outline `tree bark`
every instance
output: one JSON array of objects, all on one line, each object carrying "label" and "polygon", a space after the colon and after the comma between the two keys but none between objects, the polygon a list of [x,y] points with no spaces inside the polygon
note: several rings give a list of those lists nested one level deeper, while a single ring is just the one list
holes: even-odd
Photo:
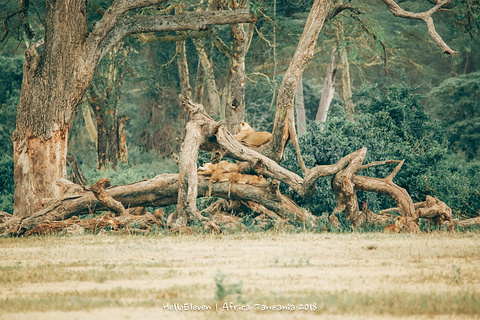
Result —
[{"label": "tree bark", "polygon": [[246,33],[242,24],[230,25],[232,40],[232,54],[230,55],[229,86],[229,94],[225,106],[225,118],[228,130],[235,133],[238,126],[245,119],[245,59],[247,48],[247,38]]},{"label": "tree bark", "polygon": [[85,186],[87,183],[87,181],[83,174],[83,173],[76,157],[72,154],[68,154],[67,157],[67,162],[71,169],[70,178],[72,182],[81,186]]},{"label": "tree bark", "polygon": [[14,175],[15,179],[14,214],[20,217],[28,216],[41,209],[47,200],[61,196],[61,190],[54,182],[66,177],[66,163],[68,136],[75,109],[86,90],[85,84],[89,82],[93,73],[87,75],[81,70],[77,58],[87,32],[86,23],[86,1],[76,0],[67,3],[62,0],[56,2],[46,1],[45,32],[45,43],[39,56],[34,46],[30,47],[25,54],[24,72],[21,95],[17,110],[16,128],[13,135],[14,145]]},{"label": "tree bark", "polygon": [[342,94],[348,119],[353,122],[355,110],[355,106],[352,99],[352,95],[350,71],[348,59],[347,52],[345,47],[342,47],[340,54],[341,59],[342,79]]},{"label": "tree bark", "polygon": [[[193,94],[193,101],[200,103],[202,103],[204,94],[203,68],[200,59],[199,59],[197,67],[197,72],[195,80],[195,88]],[[187,110],[184,111],[188,114]]]},{"label": "tree bark", "polygon": [[[187,125],[185,138],[181,148],[179,164],[179,184],[177,206],[176,212],[169,217],[168,224],[171,226],[185,225],[194,218],[199,218],[200,214],[196,206],[196,199],[198,195],[198,186],[197,165],[198,153],[200,149],[200,145],[204,142],[206,134],[204,131],[208,128],[205,118],[209,118],[204,113],[205,111],[202,105],[182,102],[189,111],[191,118]],[[182,99],[188,101],[188,98]]]},{"label": "tree bark", "polygon": [[[302,170],[306,172],[307,170],[301,156],[296,133],[294,117],[294,100],[295,92],[304,70],[309,61],[313,58],[314,50],[318,36],[329,10],[331,4],[331,0],[316,0],[313,4],[302,35],[291,63],[285,74],[279,89],[277,100],[277,108],[272,135],[272,139],[264,147],[264,153],[276,161],[280,160],[287,141],[292,139]],[[285,131],[288,133],[286,136]]]},{"label": "tree bark", "polygon": [[[192,88],[190,84],[188,63],[186,51],[186,40],[181,40],[176,42],[177,65],[178,65],[181,94],[191,99],[192,97]],[[188,112],[182,107],[180,113],[182,133],[182,139],[185,135],[185,131],[186,125],[188,121]],[[178,14],[182,12],[183,10],[182,6],[175,6],[175,13]]]},{"label": "tree bark", "polygon": [[449,54],[456,54],[457,52],[451,49],[444,41],[441,37],[436,31],[432,16],[435,13],[441,10],[445,6],[449,5],[451,1],[449,0],[440,0],[436,1],[436,5],[432,8],[424,12],[418,13],[409,12],[404,10],[393,0],[381,0],[386,4],[393,15],[404,18],[411,19],[421,20],[425,22],[429,33],[431,37],[437,44],[441,48],[444,53]]},{"label": "tree bark", "polygon": [[393,179],[403,165],[404,160],[400,162],[394,170],[385,178],[381,179],[370,177],[354,175],[357,173],[373,165],[380,165],[393,162],[391,160],[375,162],[367,165],[361,165],[365,156],[366,149],[362,149],[358,156],[354,158],[347,167],[336,174],[332,182],[332,187],[335,193],[337,204],[334,213],[345,211],[347,216],[353,227],[357,227],[366,220],[365,213],[359,211],[357,198],[355,190],[367,191],[385,194],[392,198],[396,202],[399,209],[399,213],[406,218],[405,229],[416,233],[419,229],[417,222],[418,218],[418,214],[415,209],[412,199],[406,190],[393,183]]},{"label": "tree bark", "polygon": [[125,132],[126,122],[129,118],[125,116],[122,116],[117,119],[118,137],[119,143],[120,161],[126,164],[128,163],[128,151],[126,143],[126,136]]}]

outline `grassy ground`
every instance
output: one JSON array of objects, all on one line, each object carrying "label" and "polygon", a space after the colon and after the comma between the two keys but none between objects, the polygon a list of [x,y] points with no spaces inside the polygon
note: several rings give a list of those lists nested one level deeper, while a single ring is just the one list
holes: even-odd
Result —
[{"label": "grassy ground", "polygon": [[[160,235],[154,237],[106,235],[56,236],[0,239],[0,319],[297,319],[308,319],[321,317],[329,319],[421,318],[452,319],[480,318],[480,233],[387,234],[377,233],[323,234],[303,233],[299,234],[241,233],[229,235],[164,236]],[[211,311],[168,311],[178,305],[212,307]],[[296,310],[263,311],[264,306],[273,307]]]}]

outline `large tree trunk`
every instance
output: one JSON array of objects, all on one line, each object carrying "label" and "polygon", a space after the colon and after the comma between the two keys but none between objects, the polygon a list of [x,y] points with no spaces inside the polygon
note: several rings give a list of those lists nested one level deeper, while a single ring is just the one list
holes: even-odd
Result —
[{"label": "large tree trunk", "polygon": [[94,73],[81,70],[81,46],[87,33],[86,24],[86,2],[82,0],[65,1],[61,0],[55,2],[47,1],[46,14],[45,45],[39,56],[34,46],[27,50],[20,101],[18,106],[16,128],[13,136],[14,144],[14,172],[15,180],[14,215],[24,217],[42,208],[46,200],[61,196],[61,188],[54,183],[66,176],[67,139],[75,109],[79,103]]}]

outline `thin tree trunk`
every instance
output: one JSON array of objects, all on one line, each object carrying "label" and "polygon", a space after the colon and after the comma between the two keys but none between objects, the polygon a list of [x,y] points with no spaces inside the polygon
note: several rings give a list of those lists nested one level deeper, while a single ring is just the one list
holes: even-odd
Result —
[{"label": "thin tree trunk", "polygon": [[83,186],[87,185],[87,181],[80,166],[76,157],[72,154],[68,154],[67,157],[67,162],[71,169],[70,178],[70,180],[74,183]]},{"label": "thin tree trunk", "polygon": [[128,163],[128,152],[126,142],[126,137],[125,132],[126,122],[128,118],[124,116],[120,116],[117,122],[118,132],[119,147],[120,157],[120,161],[124,163]]},{"label": "thin tree trunk", "polygon": [[84,104],[82,108],[82,112],[87,130],[89,134],[90,139],[95,145],[96,147],[97,143],[97,132],[96,125],[93,120],[92,115],[92,110],[89,104],[87,103],[85,104]]},{"label": "thin tree trunk", "polygon": [[[178,63],[179,76],[180,82],[181,94],[189,98],[192,98],[192,88],[190,84],[189,74],[188,63],[186,52],[186,40],[176,41],[177,65]],[[183,108],[181,108],[181,124],[182,132],[181,136],[184,137],[186,125],[188,121],[188,112]],[[180,14],[183,10],[182,6],[175,6],[175,14]]]},{"label": "thin tree trunk", "polygon": [[335,75],[337,70],[335,59],[335,56],[337,48],[335,45],[332,51],[331,62],[327,69],[327,71],[323,86],[322,94],[321,98],[317,112],[315,121],[320,123],[324,123],[326,121],[331,102],[333,99],[335,91],[334,83],[335,79]]},{"label": "thin tree trunk", "polygon": [[203,68],[203,77],[205,85],[206,94],[205,95],[206,100],[205,106],[207,113],[217,118],[220,114],[220,99],[216,85],[214,73],[213,66],[207,54],[205,49],[206,43],[205,39],[192,39],[194,44]]},{"label": "thin tree trunk", "polygon": [[[342,94],[347,115],[347,118],[352,121],[354,117],[355,107],[352,98],[352,92],[351,83],[350,70],[347,52],[346,46],[344,44],[340,51],[340,62],[342,73],[341,82],[342,80]],[[337,38],[338,42],[342,42],[344,37],[343,23],[339,22],[337,26]]]},{"label": "thin tree trunk", "polygon": [[112,97],[111,90],[107,90],[106,97],[95,96],[92,89],[89,96],[89,100],[96,117],[98,141],[97,144],[97,167],[100,171],[111,165],[114,169],[117,167],[120,156],[120,144],[118,138],[117,106],[117,103],[111,103],[116,101],[116,97]]},{"label": "thin tree trunk", "polygon": [[295,96],[295,106],[296,112],[297,128],[297,132],[299,135],[303,135],[306,131],[306,117],[304,101],[303,89],[303,85],[302,80],[301,80],[298,85],[297,90]]},{"label": "thin tree trunk", "polygon": [[294,100],[295,92],[304,70],[313,57],[317,39],[329,10],[331,4],[331,0],[316,0],[313,4],[296,51],[288,69],[285,74],[279,89],[277,100],[277,110],[272,135],[272,139],[264,146],[264,151],[269,157],[278,161],[280,160],[287,142],[291,139],[297,154],[302,170],[308,172],[301,156],[297,138],[294,120]]},{"label": "thin tree trunk", "polygon": [[225,105],[225,117],[228,129],[232,132],[236,132],[237,126],[244,120],[245,114],[245,59],[247,43],[246,35],[243,24],[230,25],[232,37],[232,49],[229,80],[230,90],[230,95],[229,95]]}]

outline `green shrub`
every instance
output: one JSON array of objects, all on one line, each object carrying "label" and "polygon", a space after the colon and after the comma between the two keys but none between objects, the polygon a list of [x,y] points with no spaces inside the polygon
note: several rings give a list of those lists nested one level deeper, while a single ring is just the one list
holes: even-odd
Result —
[{"label": "green shrub", "polygon": [[13,205],[14,183],[14,166],[13,157],[8,154],[0,155],[0,211],[5,211],[13,214]]},{"label": "green shrub", "polygon": [[[329,115],[325,124],[309,123],[307,133],[298,138],[307,167],[337,163],[343,157],[363,147],[367,147],[367,154],[364,163],[386,159],[405,160],[403,167],[393,181],[408,191],[414,202],[424,201],[426,195],[437,196],[451,206],[457,214],[469,216],[475,215],[479,208],[480,200],[477,165],[473,164],[468,165],[451,154],[448,149],[448,143],[438,122],[427,115],[424,108],[419,102],[421,97],[415,94],[414,89],[403,83],[394,87],[390,87],[386,93],[381,92],[376,86],[364,87],[357,96],[357,114],[354,121],[347,120],[344,113],[334,109],[344,108],[339,104],[332,106],[335,115]],[[295,201],[308,209],[314,214],[319,216],[326,212],[332,212],[335,206],[335,199],[331,186],[331,176],[318,180],[315,195],[308,199],[302,199],[282,184],[283,191],[291,194]],[[395,206],[394,202],[385,195],[366,192],[357,192],[359,202],[365,201],[370,209],[374,211]],[[288,169],[300,174],[301,170],[291,143],[286,149],[283,165]],[[374,166],[360,174],[384,179],[394,169],[395,165]]]},{"label": "green shrub", "polygon": [[123,185],[153,178],[157,175],[165,173],[178,173],[178,166],[169,158],[162,158],[158,156],[157,152],[153,151],[143,152],[137,147],[129,149],[129,164],[121,163],[120,162],[116,170],[110,168],[100,171],[96,169],[96,156],[94,155],[87,158],[79,157],[79,161],[89,185],[93,184],[100,179],[107,177],[111,179],[112,185]]},{"label": "green shrub", "polygon": [[480,95],[480,72],[476,72],[447,79],[429,93],[425,102],[430,106],[430,113],[441,121],[453,150],[463,153],[467,159],[471,160],[475,158],[480,160],[480,113],[478,99]]}]

